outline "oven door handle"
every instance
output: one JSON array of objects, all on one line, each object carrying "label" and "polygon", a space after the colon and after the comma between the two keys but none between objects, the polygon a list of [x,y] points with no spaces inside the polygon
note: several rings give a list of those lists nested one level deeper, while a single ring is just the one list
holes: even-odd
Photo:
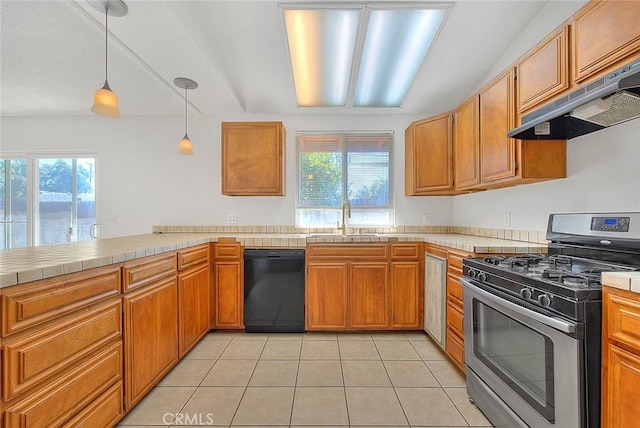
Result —
[{"label": "oven door handle", "polygon": [[464,278],[459,279],[463,285],[468,288],[474,293],[476,293],[485,299],[491,302],[505,307],[523,314],[541,323],[556,329],[562,332],[570,334],[575,333],[576,325],[555,317],[550,317],[539,313],[501,298],[486,291],[474,285]]}]

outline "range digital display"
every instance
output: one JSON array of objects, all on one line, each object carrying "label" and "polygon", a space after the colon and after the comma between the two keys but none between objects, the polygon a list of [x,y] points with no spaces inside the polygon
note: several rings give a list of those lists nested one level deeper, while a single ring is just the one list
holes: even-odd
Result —
[{"label": "range digital display", "polygon": [[592,217],[591,230],[597,231],[610,232],[628,232],[630,223],[630,217]]}]

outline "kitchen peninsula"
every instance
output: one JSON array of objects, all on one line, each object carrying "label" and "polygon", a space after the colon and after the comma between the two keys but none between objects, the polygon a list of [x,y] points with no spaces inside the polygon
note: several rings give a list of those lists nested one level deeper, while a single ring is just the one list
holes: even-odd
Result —
[{"label": "kitchen peninsula", "polygon": [[[111,426],[140,401],[153,386],[212,328],[242,328],[241,316],[234,327],[222,326],[217,318],[238,310],[242,303],[241,248],[272,247],[302,248],[353,245],[386,247],[412,245],[419,249],[450,249],[472,253],[512,253],[545,252],[546,244],[449,233],[427,233],[421,228],[400,228],[402,232],[344,236],[291,228],[247,228],[242,232],[205,227],[179,227],[180,233],[167,233],[176,227],[156,227],[153,234],[104,239],[54,246],[4,250],[0,252],[0,297],[2,301],[2,340],[3,400],[1,406],[5,422],[12,426],[36,423],[85,423],[92,426]],[[417,329],[422,329],[422,279],[424,250],[411,263],[420,261],[414,298],[420,308]],[[232,278],[236,292],[230,297],[216,288]],[[389,260],[392,266],[395,259],[392,250]],[[517,234],[534,238],[535,233]],[[440,228],[445,232],[453,232],[452,228]]]}]

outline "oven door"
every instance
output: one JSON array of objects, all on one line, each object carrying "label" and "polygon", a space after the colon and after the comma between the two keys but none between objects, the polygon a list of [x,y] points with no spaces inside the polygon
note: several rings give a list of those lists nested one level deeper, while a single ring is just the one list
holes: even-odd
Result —
[{"label": "oven door", "polygon": [[467,385],[470,396],[496,426],[525,425],[535,427],[583,427],[583,403],[581,391],[582,353],[582,339],[576,336],[577,324],[519,305],[515,299],[508,300],[489,291],[465,276],[461,281],[464,286],[464,310],[465,358],[468,371]]}]

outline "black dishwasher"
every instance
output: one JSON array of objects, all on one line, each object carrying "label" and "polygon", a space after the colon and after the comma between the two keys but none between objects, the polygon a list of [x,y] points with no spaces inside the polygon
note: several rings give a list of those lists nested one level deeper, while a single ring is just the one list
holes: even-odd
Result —
[{"label": "black dishwasher", "polygon": [[244,323],[246,332],[305,332],[304,299],[305,280],[304,257],[304,250],[278,249],[244,249]]}]

